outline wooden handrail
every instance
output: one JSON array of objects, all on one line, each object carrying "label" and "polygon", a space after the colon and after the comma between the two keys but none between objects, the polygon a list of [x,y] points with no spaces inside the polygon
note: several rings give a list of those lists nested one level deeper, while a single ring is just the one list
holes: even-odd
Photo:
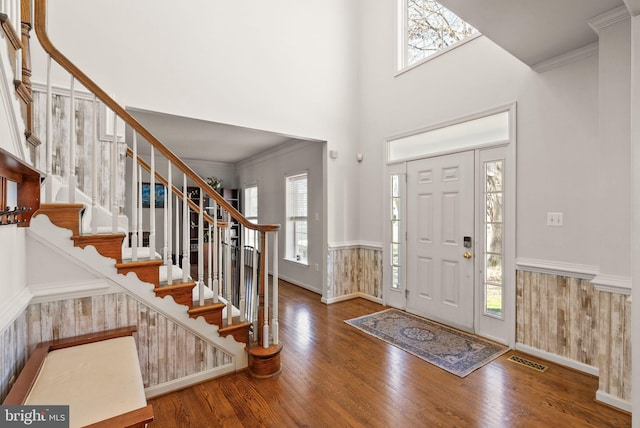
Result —
[{"label": "wooden handrail", "polygon": [[110,109],[128,124],[157,150],[161,153],[174,165],[185,174],[210,197],[212,198],[235,219],[244,226],[250,229],[267,232],[278,231],[281,225],[269,224],[254,224],[247,219],[235,208],[211,187],[186,164],[169,149],[165,146],[132,116],[55,47],[49,38],[46,29],[46,6],[47,0],[35,0],[34,27],[39,41],[44,50],[62,67],[79,81],[86,89],[90,91]]}]

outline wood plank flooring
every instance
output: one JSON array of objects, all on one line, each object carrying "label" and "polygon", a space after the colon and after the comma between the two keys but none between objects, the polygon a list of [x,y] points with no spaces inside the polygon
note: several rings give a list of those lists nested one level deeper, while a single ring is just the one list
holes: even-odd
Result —
[{"label": "wood plank flooring", "polygon": [[[273,379],[254,379],[245,371],[213,380],[150,400],[156,417],[151,427],[451,427],[631,427],[631,416],[593,401],[599,383],[596,378],[516,352],[509,352],[462,379],[345,324],[344,320],[385,309],[379,305],[361,298],[325,306],[318,295],[281,281],[280,292],[280,334],[284,347],[282,354],[283,373]],[[544,374],[506,360],[514,353],[551,366]]]}]

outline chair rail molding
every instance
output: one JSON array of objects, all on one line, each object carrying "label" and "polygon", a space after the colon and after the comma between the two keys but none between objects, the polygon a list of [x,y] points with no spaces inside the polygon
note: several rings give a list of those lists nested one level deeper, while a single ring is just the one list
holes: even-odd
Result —
[{"label": "chair rail molding", "polygon": [[599,266],[578,264],[564,262],[527,258],[516,258],[516,269],[523,271],[548,274],[562,276],[566,276],[581,279],[591,280],[599,274]]},{"label": "chair rail molding", "polygon": [[602,274],[597,274],[591,281],[591,282],[596,290],[627,295],[631,295],[632,279],[630,276],[622,276]]}]

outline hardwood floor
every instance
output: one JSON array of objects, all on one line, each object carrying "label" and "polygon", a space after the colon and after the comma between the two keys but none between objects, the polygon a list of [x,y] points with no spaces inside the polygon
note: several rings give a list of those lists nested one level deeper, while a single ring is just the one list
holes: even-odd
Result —
[{"label": "hardwood floor", "polygon": [[282,352],[283,373],[273,379],[254,379],[245,371],[213,380],[151,400],[156,418],[151,427],[407,427],[620,427],[631,426],[631,416],[593,401],[599,383],[596,378],[547,362],[549,368],[544,374],[506,360],[514,352],[509,352],[462,379],[345,324],[344,320],[381,310],[382,306],[363,299],[347,301],[327,306],[321,303],[319,295],[280,281],[280,333],[284,348]]}]

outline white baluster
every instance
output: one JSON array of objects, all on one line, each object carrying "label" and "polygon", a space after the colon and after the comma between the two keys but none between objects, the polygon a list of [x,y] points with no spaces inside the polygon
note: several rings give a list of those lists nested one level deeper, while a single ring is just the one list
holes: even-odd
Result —
[{"label": "white baluster", "polygon": [[167,281],[168,285],[171,285],[173,281],[173,267],[172,236],[172,202],[173,198],[172,185],[172,170],[171,161],[168,161],[168,174],[167,178],[168,184],[166,191],[165,205],[167,210],[167,215],[165,223],[165,252],[167,271]]},{"label": "white baluster", "polygon": [[183,279],[182,277],[183,282],[187,282],[189,277],[190,271],[190,219],[188,201],[187,178],[186,174],[183,174],[183,244]]},{"label": "white baluster", "polygon": [[[142,199],[141,196],[138,200],[137,221],[138,227],[137,244],[139,248],[143,248],[143,216]],[[138,177],[142,178],[142,167],[138,165]],[[142,180],[139,180],[139,194],[142,195]]]},{"label": "white baluster", "polygon": [[223,263],[222,265],[223,260],[222,255],[223,257],[223,231],[222,227],[218,227],[218,259],[217,268],[218,288],[215,293],[222,295],[224,288],[223,289],[225,279],[223,276]]},{"label": "white baluster", "polygon": [[213,284],[212,271],[213,273],[212,264],[212,253],[213,245],[212,247],[213,236],[212,223],[208,221],[208,232],[207,230],[208,242],[206,243],[207,249],[207,285],[211,290]]},{"label": "white baluster", "polygon": [[[151,146],[150,161],[150,172],[151,176],[150,183],[151,188],[154,194],[153,201],[150,205],[149,235],[149,249],[150,259],[156,259],[155,252],[156,254],[156,222],[155,199],[155,157],[154,148],[155,147]],[[165,193],[165,199],[166,197],[166,191]]]},{"label": "white baluster", "polygon": [[199,302],[200,306],[204,306],[204,253],[203,255],[204,247],[204,237],[203,233],[204,229],[204,193],[203,189],[200,189],[199,207],[198,222],[198,275],[199,297]]},{"label": "white baluster", "polygon": [[227,223],[226,232],[227,245],[226,250],[225,277],[226,292],[227,304],[227,324],[228,326],[232,325],[233,310],[232,297],[232,286],[233,278],[232,280],[231,257],[231,220],[230,216]]},{"label": "white baluster", "polygon": [[69,203],[75,203],[76,183],[76,126],[75,103],[75,78],[71,75],[70,86],[70,103],[69,116],[70,120],[69,133],[69,153],[67,169],[68,199]]},{"label": "white baluster", "polygon": [[[175,217],[175,254],[176,264],[178,265],[181,258],[180,253],[180,243],[181,245],[180,236],[180,198],[178,194],[176,194]],[[184,269],[184,265],[181,267]]]},{"label": "white baluster", "polygon": [[131,215],[131,233],[132,261],[138,261],[138,234],[139,230],[138,215],[138,200],[140,181],[138,178],[138,170],[139,172],[138,163],[137,140],[137,132],[133,129],[132,151],[133,149],[132,167],[132,171],[131,194],[132,192],[131,203],[132,208]]},{"label": "white baluster", "polygon": [[113,111],[113,132],[112,151],[111,178],[110,182],[111,196],[111,205],[112,227],[112,233],[118,233],[118,226],[119,206],[117,193],[118,189],[118,161],[119,155],[118,151],[117,130],[117,115],[115,111]]},{"label": "white baluster", "polygon": [[47,85],[46,108],[46,172],[47,179],[46,180],[45,194],[46,202],[50,203],[54,202],[53,187],[53,140],[52,131],[53,127],[52,120],[52,92],[51,69],[51,56],[47,56]]},{"label": "white baluster", "polygon": [[[258,261],[259,263],[258,254],[258,242],[257,238],[258,234],[257,230],[253,230],[253,234],[252,275],[252,304],[251,313],[253,325],[253,331],[258,333],[258,317],[259,299],[258,291],[259,286],[258,281]],[[257,338],[257,333],[254,337]]]},{"label": "white baluster", "polygon": [[240,242],[247,242],[243,240],[242,241],[238,240],[238,247],[240,256],[239,261],[239,283],[239,302],[240,318],[240,322],[246,322],[246,316],[245,312],[246,308],[245,287],[245,253],[243,245],[240,244]]},{"label": "white baluster", "polygon": [[165,185],[165,201],[163,209],[163,223],[164,231],[163,244],[162,255],[164,262],[165,266],[169,267],[168,258],[168,247],[169,242],[168,237],[169,233],[168,229],[171,229],[167,226],[169,225],[168,218],[168,207],[170,206],[171,200],[170,194],[168,193],[168,189]]},{"label": "white baluster", "polygon": [[[218,295],[219,297],[218,261],[221,250],[219,243],[218,234],[218,219],[217,212],[218,208],[217,203],[214,199],[213,204],[213,230],[210,234],[210,241],[213,240],[213,250],[210,255],[211,262],[212,266],[213,276],[213,282],[211,286],[214,296],[214,304],[219,302]],[[215,252],[215,255],[212,253]]]},{"label": "white baluster", "polygon": [[269,312],[269,295],[268,272],[268,234],[264,232],[264,243],[263,247],[264,255],[264,309],[263,343],[264,348],[269,348],[269,318],[268,320]]},{"label": "white baluster", "polygon": [[98,151],[100,147],[100,141],[98,135],[98,103],[95,95],[94,94],[93,103],[93,130],[94,141],[91,162],[91,177],[92,182],[91,199],[91,234],[97,234],[98,228],[97,220],[98,216],[97,200],[98,194]]},{"label": "white baluster", "polygon": [[272,300],[273,298],[272,311],[272,340],[274,345],[277,345],[279,342],[279,333],[278,310],[278,291],[279,293],[278,284],[279,281],[278,276],[278,267],[279,263],[278,256],[278,231],[274,232],[273,269],[273,293]]}]

